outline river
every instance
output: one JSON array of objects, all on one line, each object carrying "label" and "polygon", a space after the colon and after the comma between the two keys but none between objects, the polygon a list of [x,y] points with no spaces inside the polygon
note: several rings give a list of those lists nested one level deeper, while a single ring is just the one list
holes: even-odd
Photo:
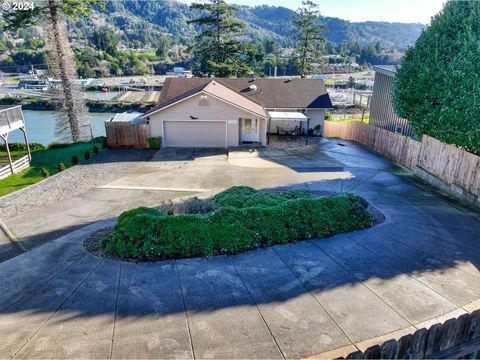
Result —
[{"label": "river", "polygon": [[[55,141],[63,141],[59,137],[55,136],[55,111],[39,111],[23,110],[27,133],[29,142],[41,143],[45,145]],[[104,122],[112,118],[116,114],[112,113],[88,113],[93,134],[94,137],[99,136],[105,136],[105,131]],[[12,132],[9,136],[9,142],[24,142],[23,135],[20,130]]]}]

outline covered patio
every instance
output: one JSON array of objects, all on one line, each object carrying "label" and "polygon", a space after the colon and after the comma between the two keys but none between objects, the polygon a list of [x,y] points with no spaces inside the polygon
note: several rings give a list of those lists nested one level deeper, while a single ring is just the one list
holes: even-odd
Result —
[{"label": "covered patio", "polygon": [[286,142],[303,143],[307,145],[309,141],[308,131],[309,127],[309,118],[304,113],[295,111],[288,112],[286,111],[268,111],[269,118],[267,131],[268,143],[272,140],[277,142],[281,141]]},{"label": "covered patio", "polygon": [[[31,154],[22,110],[20,105],[16,106],[0,106],[0,137],[3,141],[4,145],[4,150],[6,153],[6,157],[4,158],[0,156],[0,179],[4,178],[20,171],[30,166],[31,160]],[[15,130],[19,130],[23,132],[27,153],[26,155],[13,159],[8,142],[9,134]]]}]

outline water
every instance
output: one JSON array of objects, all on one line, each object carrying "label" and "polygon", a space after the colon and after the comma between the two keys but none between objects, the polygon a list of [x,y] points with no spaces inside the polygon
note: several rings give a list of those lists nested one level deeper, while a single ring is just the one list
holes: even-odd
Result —
[{"label": "water", "polygon": [[[28,138],[30,143],[35,142],[47,145],[55,141],[63,141],[59,137],[55,136],[55,111],[39,111],[23,110],[27,133]],[[99,136],[105,136],[105,131],[104,122],[112,118],[116,114],[112,113],[88,113],[94,137]],[[12,132],[9,136],[9,142],[24,142],[23,133],[19,130]]]}]

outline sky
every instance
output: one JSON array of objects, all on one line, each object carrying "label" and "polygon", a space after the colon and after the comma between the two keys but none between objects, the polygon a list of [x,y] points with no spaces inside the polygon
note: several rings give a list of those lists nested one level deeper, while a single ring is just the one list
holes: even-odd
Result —
[{"label": "sky", "polygon": [[[356,22],[369,20],[376,21],[401,22],[429,24],[431,17],[440,11],[445,0],[315,0],[319,5],[322,15],[326,16],[335,17]],[[254,6],[262,4],[289,7],[287,8],[295,9],[301,4],[301,0],[227,0],[227,2],[245,5]],[[183,2],[190,2],[193,0],[183,0]]]}]

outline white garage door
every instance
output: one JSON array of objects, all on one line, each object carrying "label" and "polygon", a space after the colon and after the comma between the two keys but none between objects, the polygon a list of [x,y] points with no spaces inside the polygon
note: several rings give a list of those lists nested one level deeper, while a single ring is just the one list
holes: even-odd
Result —
[{"label": "white garage door", "polygon": [[226,121],[164,121],[164,139],[165,147],[226,147]]}]

